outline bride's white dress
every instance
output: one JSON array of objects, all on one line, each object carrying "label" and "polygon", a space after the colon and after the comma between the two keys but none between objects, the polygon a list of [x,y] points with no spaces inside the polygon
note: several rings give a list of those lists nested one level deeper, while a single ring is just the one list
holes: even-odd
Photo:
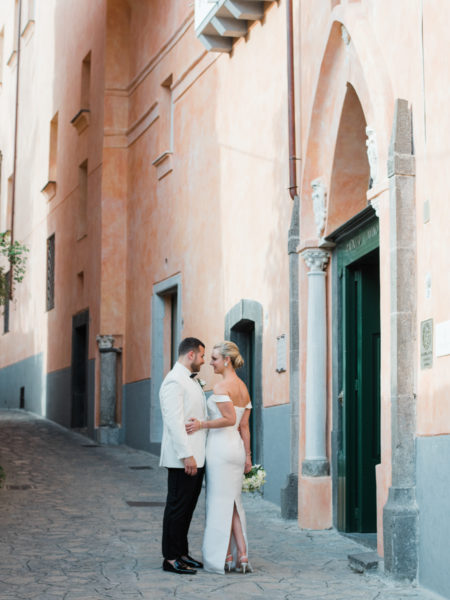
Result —
[{"label": "bride's white dress", "polygon": [[[235,504],[239,514],[248,554],[248,548],[245,513],[243,509],[241,498],[242,481],[245,463],[245,448],[238,428],[245,410],[252,407],[251,402],[245,407],[235,407],[236,415],[236,425],[214,429],[209,429],[206,447],[206,523],[202,548],[204,567],[209,572],[224,573],[224,566],[230,537],[233,509]],[[212,420],[222,417],[216,403],[232,401],[228,395],[212,395],[207,399],[208,419]],[[236,564],[237,557],[235,541],[232,540],[233,563]]]}]

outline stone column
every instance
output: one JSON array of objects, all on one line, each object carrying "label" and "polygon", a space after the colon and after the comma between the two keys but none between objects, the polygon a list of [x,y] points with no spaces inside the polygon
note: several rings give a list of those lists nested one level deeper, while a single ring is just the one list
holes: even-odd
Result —
[{"label": "stone column", "polygon": [[329,462],[326,455],[326,415],[327,411],[326,384],[327,379],[326,362],[327,353],[326,314],[326,274],[325,270],[329,259],[329,252],[318,248],[305,250],[302,254],[306,264],[310,270],[308,274],[308,312],[307,345],[306,407],[306,445],[305,458],[302,464],[302,474],[311,477],[320,477],[329,475]]},{"label": "stone column", "polygon": [[98,335],[96,339],[99,348],[100,356],[100,426],[98,430],[97,438],[101,443],[114,444],[119,443],[118,436],[118,429],[116,421],[117,378],[117,356],[122,350],[118,348],[114,348],[114,337],[110,335]]},{"label": "stone column", "polygon": [[383,513],[383,525],[385,570],[398,579],[415,579],[417,575],[418,515],[415,494],[416,485],[415,462],[416,401],[415,396],[416,364],[416,299],[417,295],[416,280],[416,229],[415,206],[415,163],[412,140],[412,116],[406,100],[396,100],[394,121],[388,161],[388,175],[390,187],[391,317],[391,393],[392,483]]}]

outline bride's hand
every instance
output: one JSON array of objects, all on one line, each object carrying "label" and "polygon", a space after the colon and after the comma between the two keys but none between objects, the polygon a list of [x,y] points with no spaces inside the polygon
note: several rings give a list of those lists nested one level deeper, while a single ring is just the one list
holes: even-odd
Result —
[{"label": "bride's hand", "polygon": [[194,418],[189,419],[189,423],[185,425],[186,431],[188,434],[192,434],[197,431],[201,430],[201,425],[200,421]]},{"label": "bride's hand", "polygon": [[251,471],[252,466],[252,462],[250,457],[247,457],[246,460],[244,469],[244,473],[246,474]]}]

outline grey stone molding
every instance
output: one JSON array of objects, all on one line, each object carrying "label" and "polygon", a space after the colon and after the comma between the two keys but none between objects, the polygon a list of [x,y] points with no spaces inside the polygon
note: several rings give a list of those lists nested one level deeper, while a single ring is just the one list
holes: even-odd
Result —
[{"label": "grey stone molding", "polygon": [[175,321],[176,330],[175,335],[175,340],[177,348],[181,340],[182,322],[182,278],[180,273],[158,283],[153,286],[152,305],[152,325],[151,332],[152,340],[151,371],[150,427],[149,436],[149,444],[156,448],[161,441],[163,425],[159,397],[159,390],[164,377],[164,349],[163,345],[164,333],[164,295],[175,291],[177,298],[177,307]]},{"label": "grey stone molding", "polygon": [[391,411],[392,483],[383,515],[385,570],[395,578],[414,580],[417,575],[418,538],[418,510],[415,498],[416,472],[415,432],[416,426],[416,399],[415,389],[417,354],[416,308],[417,296],[416,253],[415,187],[412,127],[412,115],[406,100],[396,99],[394,121],[388,161],[388,170],[390,194],[391,321]]},{"label": "grey stone molding", "polygon": [[[118,429],[116,419],[117,397],[117,356],[121,351],[118,349],[114,348],[114,336],[110,335],[97,335],[96,340],[98,345],[100,356],[100,429],[105,428],[109,428]],[[97,430],[97,439],[102,438],[102,443],[118,443],[118,433],[113,435],[101,433]]]},{"label": "grey stone molding", "polygon": [[309,477],[319,477],[328,476],[330,473],[330,466],[328,460],[306,459],[302,462],[302,475]]},{"label": "grey stone molding", "polygon": [[285,487],[280,490],[281,516],[286,519],[297,519],[298,513],[298,483],[299,461],[299,407],[300,385],[299,359],[300,351],[299,304],[299,256],[297,250],[300,240],[300,196],[295,195],[293,201],[290,227],[288,233],[289,281],[289,390],[290,412],[290,465]]}]

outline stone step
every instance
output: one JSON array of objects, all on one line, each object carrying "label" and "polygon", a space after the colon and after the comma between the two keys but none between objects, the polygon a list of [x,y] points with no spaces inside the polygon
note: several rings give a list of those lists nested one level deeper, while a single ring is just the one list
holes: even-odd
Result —
[{"label": "stone step", "polygon": [[355,554],[349,554],[348,557],[349,565],[351,569],[359,573],[363,573],[365,572],[374,570],[378,568],[379,563],[381,560],[377,553],[378,552],[366,552]]}]

